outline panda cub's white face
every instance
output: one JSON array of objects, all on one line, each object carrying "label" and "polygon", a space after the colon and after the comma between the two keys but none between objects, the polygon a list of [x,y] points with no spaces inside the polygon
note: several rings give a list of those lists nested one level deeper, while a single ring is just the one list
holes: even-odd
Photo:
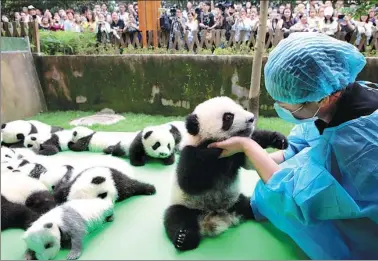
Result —
[{"label": "panda cub's white face", "polygon": [[2,137],[2,141],[6,143],[14,143],[18,142],[23,139],[30,133],[31,129],[31,124],[28,122],[24,120],[15,120],[17,121],[13,121],[6,123],[2,124],[1,129]]},{"label": "panda cub's white face", "polygon": [[143,130],[142,137],[142,143],[144,147],[146,154],[151,157],[161,159],[167,158],[174,153],[175,143],[174,137],[167,127],[161,126],[155,126],[153,127],[148,127]]},{"label": "panda cub's white face", "polygon": [[72,142],[76,143],[78,140],[84,137],[91,135],[94,131],[86,127],[82,126],[79,126],[72,129]]},{"label": "panda cub's white face", "polygon": [[193,112],[193,113],[188,116],[186,122],[187,131],[192,135],[193,140],[191,143],[195,144],[205,140],[215,140],[219,141],[227,139],[234,136],[250,137],[253,132],[254,128],[253,124],[254,120],[254,114],[245,110],[245,109],[230,98],[222,96],[223,97],[216,97],[208,100],[198,105]]},{"label": "panda cub's white face", "polygon": [[24,147],[33,150],[34,152],[38,152],[40,149],[40,145],[51,137],[51,135],[49,134],[42,134],[36,133],[38,134],[31,134],[25,137],[24,143]]},{"label": "panda cub's white face", "polygon": [[10,161],[14,159],[16,157],[16,153],[11,149],[7,147],[2,146],[1,149],[1,163],[5,163]]},{"label": "panda cub's white face", "polygon": [[[38,260],[48,260],[52,259],[56,256],[59,251],[61,247],[60,242],[60,233],[58,225],[53,222],[47,222],[43,217],[39,219],[23,234],[23,239],[29,249],[35,252],[35,255]],[[59,216],[56,217],[58,220]]]}]

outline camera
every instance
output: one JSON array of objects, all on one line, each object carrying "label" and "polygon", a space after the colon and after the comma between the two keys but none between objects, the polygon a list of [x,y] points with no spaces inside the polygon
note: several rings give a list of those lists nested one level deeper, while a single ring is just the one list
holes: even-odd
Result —
[{"label": "camera", "polygon": [[172,16],[176,16],[177,5],[175,5],[171,8],[170,9],[170,15]]}]

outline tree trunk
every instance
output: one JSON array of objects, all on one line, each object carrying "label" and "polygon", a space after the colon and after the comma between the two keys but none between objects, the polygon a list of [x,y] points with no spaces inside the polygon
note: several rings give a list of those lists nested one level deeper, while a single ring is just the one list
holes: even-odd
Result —
[{"label": "tree trunk", "polygon": [[249,94],[249,101],[248,103],[249,107],[249,111],[255,114],[256,122],[259,115],[259,102],[260,88],[261,74],[263,54],[264,52],[267,27],[267,14],[268,10],[269,2],[268,0],[260,0],[260,13],[258,31],[254,53],[251,77],[251,82]]}]

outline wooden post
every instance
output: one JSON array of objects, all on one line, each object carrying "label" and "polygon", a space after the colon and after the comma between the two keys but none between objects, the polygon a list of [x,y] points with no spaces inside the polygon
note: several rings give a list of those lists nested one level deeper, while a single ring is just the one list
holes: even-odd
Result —
[{"label": "wooden post", "polygon": [[158,23],[159,20],[158,11],[160,7],[160,1],[152,1],[140,0],[138,1],[139,17],[139,29],[142,33],[142,39],[143,47],[147,47],[147,31],[153,31],[153,40],[155,49],[158,45]]}]

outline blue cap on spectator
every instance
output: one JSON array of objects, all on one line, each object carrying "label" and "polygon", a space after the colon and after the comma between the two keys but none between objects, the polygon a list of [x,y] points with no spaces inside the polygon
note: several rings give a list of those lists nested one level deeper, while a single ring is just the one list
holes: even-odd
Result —
[{"label": "blue cap on spectator", "polygon": [[362,70],[366,63],[365,57],[361,54],[357,48],[347,42],[341,41],[321,33],[310,33],[301,32],[292,34],[277,45],[269,55],[267,63],[264,70],[265,84],[267,91],[274,100],[290,104],[298,104],[306,102],[317,102],[335,92],[344,88],[350,83],[354,82],[359,72]]}]

